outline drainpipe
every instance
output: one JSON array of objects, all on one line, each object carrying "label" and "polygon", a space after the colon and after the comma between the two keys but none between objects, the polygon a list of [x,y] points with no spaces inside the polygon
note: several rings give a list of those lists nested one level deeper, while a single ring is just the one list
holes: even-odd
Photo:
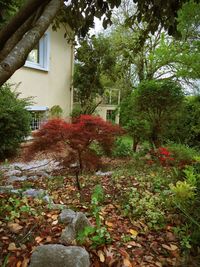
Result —
[{"label": "drainpipe", "polygon": [[74,90],[73,86],[73,82],[74,68],[74,45],[72,41],[71,46],[71,60],[70,58],[71,62],[71,77],[70,92],[70,113],[72,112],[73,108],[73,88]]}]

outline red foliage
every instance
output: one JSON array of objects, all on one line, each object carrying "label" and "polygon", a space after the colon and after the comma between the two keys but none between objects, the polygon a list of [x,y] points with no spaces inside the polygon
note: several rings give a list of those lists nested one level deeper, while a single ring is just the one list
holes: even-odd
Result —
[{"label": "red foliage", "polygon": [[50,120],[45,124],[33,135],[34,139],[33,143],[30,146],[26,154],[29,158],[34,156],[38,152],[67,152],[68,156],[65,160],[65,162],[74,161],[78,162],[81,170],[87,165],[87,161],[91,166],[92,162],[96,163],[91,158],[95,157],[94,153],[89,146],[93,143],[98,143],[106,152],[110,151],[114,142],[115,138],[123,133],[123,130],[118,126],[105,121],[99,117],[88,115],[82,115],[73,121],[73,123],[68,123],[62,119],[54,119]]},{"label": "red foliage", "polygon": [[171,153],[167,148],[163,147],[160,147],[156,150],[150,151],[150,153],[156,161],[158,160],[161,165],[164,166],[171,166],[174,160],[174,158],[173,158]]}]

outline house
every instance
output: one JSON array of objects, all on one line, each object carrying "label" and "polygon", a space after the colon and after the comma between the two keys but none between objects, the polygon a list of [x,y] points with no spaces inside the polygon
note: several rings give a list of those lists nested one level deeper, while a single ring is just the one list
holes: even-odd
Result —
[{"label": "house", "polygon": [[[25,65],[14,73],[9,82],[16,86],[16,90],[21,93],[20,96],[24,98],[29,97],[33,97],[33,104],[27,108],[31,112],[32,116],[31,129],[35,130],[39,129],[40,125],[49,117],[52,107],[58,107],[63,110],[62,115],[65,118],[69,118],[73,108],[73,88],[72,83],[74,59],[74,49],[73,45],[68,43],[64,36],[65,32],[63,28],[57,31],[53,31],[50,27],[48,30],[40,40],[39,44],[30,52]],[[101,103],[96,110],[96,114],[102,117],[103,119],[113,121],[111,122],[119,123],[119,116],[116,110],[120,100],[120,94],[119,90],[113,89],[108,89]]]},{"label": "house", "polygon": [[[104,119],[104,120],[113,122],[114,123],[119,124],[119,114],[120,94],[120,90],[115,88],[105,88],[105,90],[103,96],[98,96],[95,101],[96,103],[100,103],[96,108],[94,114],[99,116]],[[80,107],[80,101],[76,88],[74,88],[74,90],[73,97],[74,95],[73,101],[73,105],[76,110],[77,107],[79,111]]]},{"label": "house", "polygon": [[105,120],[110,121],[114,123],[119,124],[119,113],[120,95],[120,90],[115,88],[107,88],[104,93],[104,95],[102,101],[96,110],[96,113]]},{"label": "house", "polygon": [[63,112],[63,117],[69,117],[72,110],[73,96],[72,83],[74,54],[73,45],[69,44],[64,37],[65,32],[61,29],[56,32],[49,28],[48,30],[41,39],[38,45],[30,52],[25,65],[14,73],[10,80],[11,83],[16,85],[16,90],[21,93],[21,98],[33,96],[33,104],[28,108],[32,114],[32,122],[31,126],[32,130],[38,129],[40,125],[48,116],[49,112],[53,106],[57,106],[61,108]]}]

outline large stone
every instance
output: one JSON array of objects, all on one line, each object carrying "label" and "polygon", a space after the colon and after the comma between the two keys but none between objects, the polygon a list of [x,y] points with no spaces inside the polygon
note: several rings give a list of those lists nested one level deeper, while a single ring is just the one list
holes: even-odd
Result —
[{"label": "large stone", "polygon": [[90,265],[89,256],[88,252],[84,249],[80,247],[72,246],[68,246],[68,247],[58,244],[55,244],[51,245],[43,245],[36,248],[31,257],[31,259],[29,267],[89,267]]},{"label": "large stone", "polygon": [[86,214],[84,214],[81,212],[77,212],[75,217],[72,222],[72,224],[74,228],[76,233],[77,233],[84,230],[85,227],[91,226],[91,224],[85,215]]},{"label": "large stone", "polygon": [[69,245],[75,244],[76,237],[77,235],[73,226],[72,225],[68,225],[62,232],[60,239],[60,241],[62,244]]},{"label": "large stone", "polygon": [[67,224],[67,226],[63,231],[61,235],[60,242],[67,245],[74,244],[74,243],[79,232],[83,231],[85,227],[90,226],[91,226],[90,222],[89,221],[85,215],[81,212],[73,212],[75,211],[68,209],[66,209],[62,211],[59,218],[59,221]]},{"label": "large stone", "polygon": [[67,224],[72,223],[72,222],[76,215],[76,212],[72,211],[74,210],[68,209],[64,209],[59,216],[59,221],[64,224]]}]

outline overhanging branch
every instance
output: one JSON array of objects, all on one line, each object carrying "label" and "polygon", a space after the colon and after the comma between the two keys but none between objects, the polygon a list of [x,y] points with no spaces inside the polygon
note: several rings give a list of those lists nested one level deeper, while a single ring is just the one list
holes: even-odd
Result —
[{"label": "overhanging branch", "polygon": [[14,72],[22,66],[23,66],[29,53],[39,41],[47,29],[50,25],[63,4],[63,0],[51,0],[46,6],[42,14],[38,20],[37,21],[34,27],[29,31],[24,36],[18,43],[14,48],[8,55],[0,64],[0,86],[10,78]]},{"label": "overhanging branch", "polygon": [[49,0],[44,1],[38,0],[31,0],[27,1],[15,16],[10,20],[8,24],[3,27],[0,32],[0,39],[1,41],[0,46],[0,50],[2,49],[7,41],[26,20],[33,14],[34,14],[37,9],[42,5],[46,4],[51,1]]}]

